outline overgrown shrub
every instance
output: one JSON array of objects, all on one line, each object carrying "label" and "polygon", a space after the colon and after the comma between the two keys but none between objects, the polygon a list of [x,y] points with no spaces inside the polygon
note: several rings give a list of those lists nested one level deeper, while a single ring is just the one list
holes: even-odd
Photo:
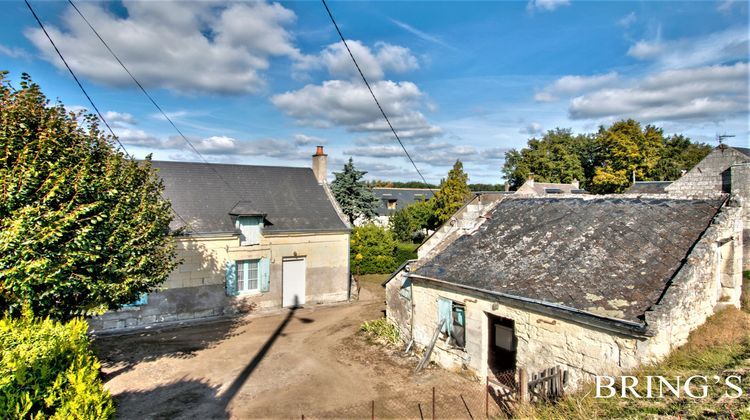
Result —
[{"label": "overgrown shrub", "polygon": [[371,224],[355,228],[352,233],[351,238],[351,264],[352,272],[357,275],[390,273],[398,267],[393,254],[396,246],[396,243],[391,232],[384,228]]},{"label": "overgrown shrub", "polygon": [[380,318],[378,319],[364,322],[361,327],[361,331],[368,333],[371,337],[393,345],[398,344],[400,340],[400,334],[398,329],[385,318]]},{"label": "overgrown shrub", "polygon": [[6,317],[0,321],[0,345],[2,349],[2,359],[0,363],[0,418],[104,419],[114,417],[114,408],[111,397],[104,388],[98,376],[100,364],[90,349],[86,322],[81,319],[74,319],[66,323],[51,320],[34,318],[27,310],[23,317],[15,318]]},{"label": "overgrown shrub", "polygon": [[399,266],[408,260],[417,259],[417,250],[418,244],[406,243],[397,243],[393,253],[396,267]]}]

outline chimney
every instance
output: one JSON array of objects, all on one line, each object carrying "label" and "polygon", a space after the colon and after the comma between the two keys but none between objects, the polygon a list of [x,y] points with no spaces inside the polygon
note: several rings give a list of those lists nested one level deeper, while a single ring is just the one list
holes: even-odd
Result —
[{"label": "chimney", "polygon": [[534,185],[534,174],[533,172],[528,174],[527,181],[526,181],[529,185],[529,186],[533,187]]},{"label": "chimney", "polygon": [[573,189],[580,189],[580,185],[579,181],[575,178],[574,178],[571,183]]},{"label": "chimney", "polygon": [[315,176],[318,182],[322,184],[327,182],[327,154],[325,154],[323,146],[317,146],[316,153],[312,157],[312,168]]}]

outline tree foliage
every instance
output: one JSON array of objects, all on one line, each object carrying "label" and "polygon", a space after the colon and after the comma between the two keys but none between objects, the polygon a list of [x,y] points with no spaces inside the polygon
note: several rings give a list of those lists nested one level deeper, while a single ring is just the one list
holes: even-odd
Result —
[{"label": "tree foliage", "polygon": [[114,417],[114,406],[110,395],[104,388],[99,376],[100,365],[90,348],[87,323],[79,318],[65,323],[44,319],[33,318],[29,310],[23,316],[16,318],[5,318],[0,320],[0,346],[4,352],[0,362],[0,418],[105,419]]},{"label": "tree foliage", "polygon": [[17,91],[11,88],[3,72],[0,76],[0,197],[0,309],[17,316],[25,304],[37,315],[63,319],[114,309],[132,302],[164,281],[176,265],[173,241],[167,233],[172,216],[169,204],[160,198],[162,186],[148,160],[141,163],[135,162],[114,149],[109,139],[100,132],[95,117],[68,113],[61,103],[51,106],[37,85],[25,74]]},{"label": "tree foliage", "polygon": [[440,188],[433,197],[434,203],[434,213],[438,223],[441,224],[448,220],[456,211],[472,197],[472,193],[468,186],[468,176],[463,170],[463,165],[458,159],[449,172],[446,180],[442,182]]},{"label": "tree foliage", "polygon": [[418,201],[410,205],[395,212],[391,217],[389,223],[389,228],[397,240],[404,242],[421,242],[424,236],[423,231],[436,229],[438,222],[435,212],[435,201],[431,198],[430,200]]},{"label": "tree foliage", "polygon": [[365,274],[375,274],[388,273],[397,268],[394,256],[394,251],[396,248],[396,242],[391,232],[372,223],[362,226],[354,228],[351,235],[350,253],[351,261],[350,260],[352,272],[358,275]]},{"label": "tree foliage", "polygon": [[581,187],[596,193],[621,192],[631,184],[633,175],[640,181],[677,179],[683,170],[689,170],[710,152],[710,146],[692,141],[682,135],[664,136],[662,129],[651,125],[642,126],[635,120],[623,120],[606,127],[601,127],[596,134],[574,134],[568,129],[550,130],[540,138],[531,138],[524,149],[507,151],[503,172],[512,189],[520,187],[531,172],[537,181],[557,183],[569,183],[574,179],[581,181]]},{"label": "tree foliage", "polygon": [[369,220],[375,217],[379,201],[372,191],[362,179],[367,172],[358,170],[354,166],[352,158],[346,163],[342,172],[334,172],[335,178],[331,185],[332,192],[343,212],[348,218],[350,223],[353,225],[355,220],[361,217]]}]

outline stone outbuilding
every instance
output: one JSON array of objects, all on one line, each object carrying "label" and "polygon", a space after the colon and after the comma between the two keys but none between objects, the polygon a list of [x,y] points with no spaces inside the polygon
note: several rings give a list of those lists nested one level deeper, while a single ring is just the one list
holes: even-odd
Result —
[{"label": "stone outbuilding", "polygon": [[739,202],[722,193],[702,198],[672,198],[661,195],[646,196],[620,195],[598,196],[576,194],[536,197],[514,194],[474,203],[478,215],[470,226],[465,218],[439,241],[420,251],[420,258],[405,265],[386,282],[387,319],[398,327],[405,342],[412,340],[417,348],[427,348],[441,320],[443,325],[433,352],[433,360],[445,368],[465,368],[482,378],[522,368],[533,374],[556,366],[568,371],[570,388],[593,375],[616,374],[659,359],[687,340],[688,334],[722,306],[740,306],[743,213]]},{"label": "stone outbuilding", "polygon": [[260,309],[343,301],[348,299],[350,291],[349,256],[349,227],[326,183],[326,156],[319,146],[310,168],[154,161],[153,165],[164,184],[164,194],[177,214],[170,227],[176,233],[175,240],[180,264],[161,287],[128,307],[93,318],[89,323],[94,331],[109,330],[213,317]]},{"label": "stone outbuilding", "polygon": [[574,179],[571,183],[553,183],[539,182],[534,179],[534,174],[530,174],[525,182],[516,190],[515,194],[529,196],[541,196],[555,194],[585,194],[587,191],[580,189],[580,185],[579,181]]}]

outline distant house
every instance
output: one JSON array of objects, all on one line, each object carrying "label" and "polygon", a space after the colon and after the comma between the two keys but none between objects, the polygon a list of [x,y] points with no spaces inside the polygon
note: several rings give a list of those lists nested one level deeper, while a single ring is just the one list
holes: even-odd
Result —
[{"label": "distant house", "polygon": [[672,181],[636,181],[624,192],[627,194],[667,194],[665,188],[671,185]]},{"label": "distant house", "polygon": [[578,180],[573,180],[570,184],[560,183],[544,183],[535,181],[533,174],[530,174],[527,180],[515,193],[519,195],[534,196],[540,196],[552,194],[584,194],[588,192],[580,189],[580,185]]},{"label": "distant house", "polygon": [[419,188],[392,188],[376,187],[371,190],[379,200],[379,204],[377,210],[377,216],[375,223],[382,226],[387,226],[392,215],[397,211],[417,202],[426,201],[433,197],[437,190],[433,189]]},{"label": "distant house", "polygon": [[148,294],[131,306],[93,318],[90,324],[94,330],[106,330],[218,316],[263,308],[277,308],[347,300],[349,292],[349,227],[326,186],[326,156],[320,146],[313,158],[313,169],[306,168],[175,162],[153,162],[165,187],[164,193],[180,218],[175,218],[171,226],[175,232],[183,231],[174,238],[181,263],[160,289]]},{"label": "distant house", "polygon": [[542,196],[505,195],[472,202],[474,219],[456,216],[456,226],[449,232],[432,236],[443,239],[420,249],[419,257],[394,274],[386,283],[387,318],[418,348],[427,348],[440,322],[444,322],[433,352],[433,360],[447,368],[467,368],[480,377],[506,374],[522,367],[532,375],[556,366],[568,371],[572,388],[593,375],[616,374],[661,358],[686,341],[689,332],[703,323],[718,307],[738,306],[741,290],[742,233],[741,208],[724,193],[708,198],[647,198],[618,195]]}]

